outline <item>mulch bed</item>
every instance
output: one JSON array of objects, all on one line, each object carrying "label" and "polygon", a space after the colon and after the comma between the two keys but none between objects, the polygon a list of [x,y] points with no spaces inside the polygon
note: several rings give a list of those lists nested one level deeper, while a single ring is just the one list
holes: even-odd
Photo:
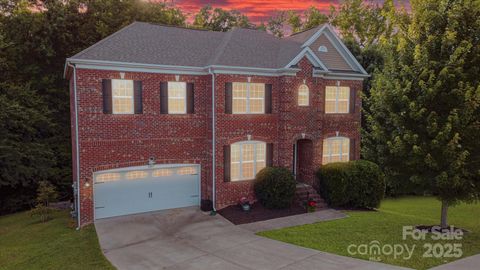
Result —
[{"label": "mulch bed", "polygon": [[238,205],[229,206],[218,211],[218,213],[231,222],[236,225],[249,223],[266,220],[288,216],[301,214],[306,213],[305,208],[295,204],[289,208],[285,209],[268,209],[264,207],[261,203],[255,202],[251,207],[250,211],[246,212],[242,210],[240,206]]}]

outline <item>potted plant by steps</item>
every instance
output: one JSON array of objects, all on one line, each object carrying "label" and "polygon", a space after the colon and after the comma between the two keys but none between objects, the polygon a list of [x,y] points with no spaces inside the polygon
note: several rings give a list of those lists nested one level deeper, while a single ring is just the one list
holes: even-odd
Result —
[{"label": "potted plant by steps", "polygon": [[311,199],[310,198],[307,202],[307,212],[314,212],[316,211],[316,207],[317,205],[316,201],[315,201]]},{"label": "potted plant by steps", "polygon": [[239,202],[240,205],[243,211],[247,212],[250,211],[251,207],[249,200],[245,197],[242,197]]}]

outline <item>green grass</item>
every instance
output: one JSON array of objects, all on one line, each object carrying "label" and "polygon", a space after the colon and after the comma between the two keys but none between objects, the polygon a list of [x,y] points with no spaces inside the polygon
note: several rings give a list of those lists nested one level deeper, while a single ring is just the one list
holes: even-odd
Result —
[{"label": "green grass", "polygon": [[429,225],[439,224],[440,210],[440,204],[436,199],[428,197],[407,197],[398,199],[387,199],[382,202],[379,211],[346,211],[348,218],[258,233],[259,235],[297,245],[346,256],[354,257],[368,260],[371,255],[349,255],[347,249],[350,244],[367,244],[375,240],[379,241],[381,247],[385,244],[407,244],[410,248],[415,245],[413,256],[408,260],[385,255],[379,257],[382,262],[417,269],[425,269],[452,261],[459,258],[423,258],[424,243],[442,243],[462,243],[463,258],[480,252],[480,204],[462,204],[449,208],[449,224],[471,231],[463,236],[463,240],[437,241],[431,240],[431,233],[424,242],[411,239],[402,240],[402,226],[407,225],[418,225],[422,224]]},{"label": "green grass", "polygon": [[16,270],[23,269],[115,269],[105,258],[101,252],[95,230],[92,225],[86,227],[79,231],[76,231],[66,211],[59,211],[54,214],[55,218],[45,223],[41,223],[38,218],[33,218],[26,212],[0,217],[0,269],[14,269]]}]

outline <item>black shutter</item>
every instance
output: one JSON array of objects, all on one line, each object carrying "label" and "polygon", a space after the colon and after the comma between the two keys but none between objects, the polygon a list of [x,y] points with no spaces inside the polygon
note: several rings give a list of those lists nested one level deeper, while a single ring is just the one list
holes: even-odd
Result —
[{"label": "black shutter", "polygon": [[226,84],[225,82],[225,113],[228,114],[232,114],[232,84],[231,82],[227,82]]},{"label": "black shutter", "polygon": [[193,114],[194,112],[194,84],[192,83],[187,83],[186,95],[187,103],[187,113],[189,114]]},{"label": "black shutter", "polygon": [[350,153],[349,160],[356,160],[356,144],[355,139],[350,139]]},{"label": "black shutter", "polygon": [[273,164],[273,144],[271,143],[267,143],[266,146],[266,165],[267,167],[271,167]]},{"label": "black shutter", "polygon": [[103,105],[103,112],[106,114],[112,114],[112,84],[111,80],[107,79],[103,79],[102,81],[102,85]]},{"label": "black shutter", "polygon": [[142,90],[142,81],[134,81],[134,113],[137,114],[142,114],[143,112]]},{"label": "black shutter", "polygon": [[266,84],[265,87],[265,113],[267,114],[271,114],[272,112],[272,84]]},{"label": "black shutter", "polygon": [[161,82],[160,87],[160,113],[163,114],[168,114],[168,83],[166,82]]},{"label": "black shutter", "polygon": [[355,111],[355,105],[356,93],[355,89],[351,88],[350,91],[350,102],[349,106],[350,106],[349,110],[350,113],[354,113]]},{"label": "black shutter", "polygon": [[230,168],[230,145],[225,145],[223,150],[224,158],[224,180],[225,182],[229,182],[231,181]]}]

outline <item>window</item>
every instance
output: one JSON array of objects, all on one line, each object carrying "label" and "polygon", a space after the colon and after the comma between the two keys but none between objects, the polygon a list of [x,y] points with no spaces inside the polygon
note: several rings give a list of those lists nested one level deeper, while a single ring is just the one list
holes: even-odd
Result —
[{"label": "window", "polygon": [[333,137],[331,138],[324,139],[323,144],[323,153],[322,164],[325,164],[333,162],[349,161],[350,143],[350,139],[343,137]]},{"label": "window", "polygon": [[108,182],[120,180],[120,174],[118,173],[106,173],[98,175],[95,178],[95,182]]},{"label": "window", "polygon": [[325,93],[325,113],[349,113],[349,105],[350,89],[349,87],[331,86],[327,86]]},{"label": "window", "polygon": [[322,45],[320,47],[319,45],[318,51],[321,52],[328,52],[328,50],[326,46]]},{"label": "window", "polygon": [[303,84],[299,87],[298,94],[298,105],[301,106],[308,106],[309,104],[309,87],[304,84]]},{"label": "window", "polygon": [[255,175],[262,169],[266,166],[266,143],[263,142],[248,141],[236,143],[231,145],[230,151],[231,172],[231,181],[247,180],[254,179]]},{"label": "window", "polygon": [[146,171],[131,171],[126,173],[126,177],[128,180],[141,179],[146,178],[148,174]]},{"label": "window", "polygon": [[242,83],[236,82],[232,84],[232,113],[237,114],[261,114],[265,113],[265,84],[255,83]]},{"label": "window", "polygon": [[193,175],[197,174],[197,171],[195,167],[182,167],[177,170],[177,174],[180,175]]},{"label": "window", "polygon": [[134,109],[133,80],[112,80],[112,112],[115,114],[134,114]]},{"label": "window", "polygon": [[173,173],[171,169],[156,169],[158,170],[154,170],[152,174],[155,178],[156,177],[171,176]]},{"label": "window", "polygon": [[186,114],[186,83],[184,82],[168,82],[168,113],[171,114]]}]

